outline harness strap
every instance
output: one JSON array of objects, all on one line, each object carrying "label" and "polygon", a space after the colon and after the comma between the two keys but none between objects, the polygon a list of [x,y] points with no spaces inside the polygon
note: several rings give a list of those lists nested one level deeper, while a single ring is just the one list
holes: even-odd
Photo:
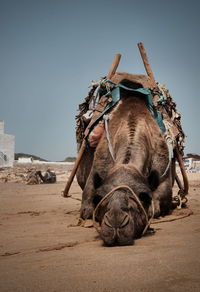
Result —
[{"label": "harness strap", "polygon": [[114,162],[116,161],[114,155],[114,153],[112,145],[110,139],[109,131],[108,126],[109,115],[108,114],[104,114],[103,118],[105,122],[106,138],[108,143],[108,147],[112,158]]}]

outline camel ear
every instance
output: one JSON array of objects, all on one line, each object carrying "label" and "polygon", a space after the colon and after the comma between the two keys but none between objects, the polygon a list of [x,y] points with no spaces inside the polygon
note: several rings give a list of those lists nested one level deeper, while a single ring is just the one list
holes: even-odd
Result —
[{"label": "camel ear", "polygon": [[151,171],[151,172],[148,178],[148,182],[151,190],[154,191],[156,190],[160,182],[159,177],[159,173],[155,170]]},{"label": "camel ear", "polygon": [[95,190],[96,189],[100,187],[103,183],[103,180],[97,172],[95,172],[93,178],[93,182]]}]

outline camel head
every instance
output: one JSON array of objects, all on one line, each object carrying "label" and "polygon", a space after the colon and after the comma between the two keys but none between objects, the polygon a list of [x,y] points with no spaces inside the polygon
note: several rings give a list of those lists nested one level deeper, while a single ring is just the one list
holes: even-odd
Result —
[{"label": "camel head", "polygon": [[[133,244],[135,238],[140,237],[144,229],[148,223],[148,217],[150,216],[152,193],[152,191],[142,175],[137,172],[133,176],[133,172],[124,170],[121,169],[111,175],[111,177],[108,176],[105,183],[97,189],[97,194],[94,201],[95,205],[97,205],[95,215],[100,224],[100,235],[106,246],[121,245],[129,245]],[[112,185],[113,179],[112,175],[114,175],[114,182],[118,176],[119,183],[117,187],[116,184],[109,193],[110,188],[111,190],[110,182]],[[129,188],[128,184],[131,180],[131,185]],[[124,183],[120,184],[121,178]],[[120,177],[116,174],[122,173]]]}]

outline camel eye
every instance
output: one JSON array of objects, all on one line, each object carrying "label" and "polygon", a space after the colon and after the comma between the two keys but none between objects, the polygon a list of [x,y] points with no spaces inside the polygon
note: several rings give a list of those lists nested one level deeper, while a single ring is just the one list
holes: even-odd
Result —
[{"label": "camel eye", "polygon": [[93,202],[94,206],[97,206],[100,201],[101,201],[102,197],[98,195],[95,195],[93,199]]},{"label": "camel eye", "polygon": [[95,190],[96,189],[100,187],[102,185],[103,181],[103,180],[97,172],[95,172],[93,178],[93,182]]},{"label": "camel eye", "polygon": [[140,200],[145,204],[148,205],[151,203],[151,197],[149,193],[145,192],[141,192],[139,195]]},{"label": "camel eye", "polygon": [[122,207],[122,209],[121,207],[122,211],[127,212],[129,212],[129,208],[127,207]]}]

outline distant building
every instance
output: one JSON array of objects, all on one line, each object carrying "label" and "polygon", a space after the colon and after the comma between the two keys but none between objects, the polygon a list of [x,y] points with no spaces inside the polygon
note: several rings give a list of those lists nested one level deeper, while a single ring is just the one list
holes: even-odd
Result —
[{"label": "distant building", "polygon": [[193,172],[200,171],[200,160],[195,159],[190,157],[185,157],[183,161],[184,161],[184,164],[186,171]]},{"label": "distant building", "polygon": [[185,158],[184,159],[184,165],[186,169],[187,170],[189,170],[192,166],[193,168],[193,163],[194,159],[192,158],[187,158],[189,157]]},{"label": "distant building", "polygon": [[32,163],[33,161],[32,157],[19,157],[17,162],[22,163]]},{"label": "distant building", "polygon": [[0,120],[0,167],[13,167],[15,148],[15,136],[6,134],[4,132],[4,121],[2,120]]}]

